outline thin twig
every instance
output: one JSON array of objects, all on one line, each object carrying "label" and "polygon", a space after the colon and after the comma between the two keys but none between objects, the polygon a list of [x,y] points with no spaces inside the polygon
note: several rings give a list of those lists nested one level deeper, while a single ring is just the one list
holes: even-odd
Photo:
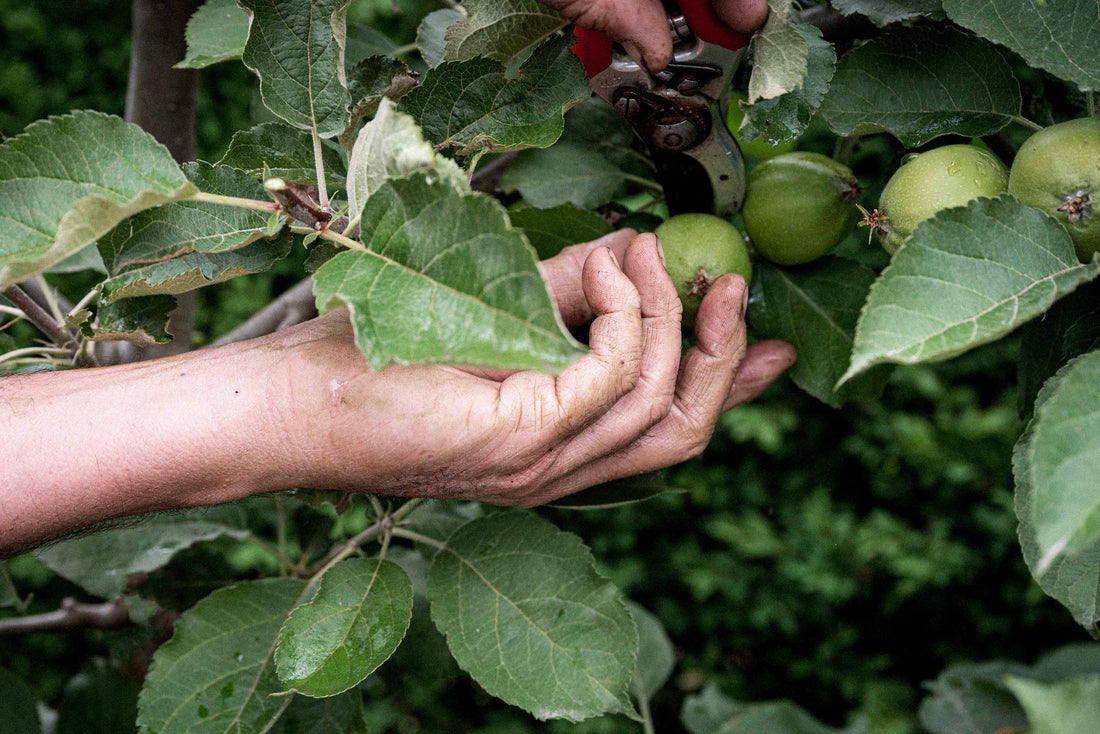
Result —
[{"label": "thin twig", "polygon": [[393,530],[394,537],[400,537],[434,547],[440,550],[446,550],[448,547],[446,543],[403,527],[398,527]]},{"label": "thin twig", "polygon": [[65,347],[76,342],[76,337],[52,316],[17,285],[10,285],[3,291],[3,295],[22,311],[28,320],[47,336],[55,344],[59,347]]},{"label": "thin twig", "polygon": [[110,602],[94,604],[78,602],[70,597],[62,600],[60,609],[50,612],[0,620],[0,636],[62,630],[80,627],[92,627],[100,629],[108,629],[121,626],[129,622],[129,607],[120,597]]}]

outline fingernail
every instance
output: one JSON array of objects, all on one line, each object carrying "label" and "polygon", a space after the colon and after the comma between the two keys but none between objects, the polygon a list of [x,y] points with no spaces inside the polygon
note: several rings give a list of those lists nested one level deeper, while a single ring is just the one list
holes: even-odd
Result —
[{"label": "fingernail", "polygon": [[617,268],[621,269],[619,262],[614,253],[609,247],[607,250],[609,258],[612,262]]},{"label": "fingernail", "polygon": [[748,303],[749,299],[748,284],[746,283],[742,293],[742,310],[743,312],[747,310]]},{"label": "fingernail", "polygon": [[656,247],[657,253],[663,266],[667,267],[667,263],[664,252],[663,247],[659,239],[655,234]]}]

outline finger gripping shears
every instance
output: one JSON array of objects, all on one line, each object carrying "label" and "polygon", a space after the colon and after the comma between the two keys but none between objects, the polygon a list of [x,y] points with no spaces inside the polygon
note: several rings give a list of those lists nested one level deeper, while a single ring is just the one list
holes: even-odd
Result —
[{"label": "finger gripping shears", "polygon": [[726,127],[719,100],[744,56],[747,37],[728,28],[717,18],[708,0],[681,0],[664,2],[673,46],[673,58],[668,67],[655,75],[631,58],[624,49],[604,34],[577,26],[574,50],[584,65],[595,93],[615,107],[627,120],[649,148],[671,213],[708,212],[729,217],[740,209],[745,190],[745,168],[738,145]]}]

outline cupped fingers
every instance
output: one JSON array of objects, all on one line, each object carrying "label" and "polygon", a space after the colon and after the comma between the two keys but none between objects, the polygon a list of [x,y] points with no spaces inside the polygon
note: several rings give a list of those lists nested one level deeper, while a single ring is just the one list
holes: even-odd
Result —
[{"label": "cupped fingers", "polygon": [[572,438],[559,454],[556,468],[564,473],[624,447],[636,440],[639,435],[665,418],[672,406],[680,360],[682,306],[675,287],[666,269],[660,243],[654,234],[644,234],[636,236],[626,252],[623,269],[638,290],[640,299],[642,346],[637,385],[590,425]]},{"label": "cupped fingers", "polygon": [[[615,255],[608,248],[598,248],[586,259],[582,280],[587,299],[596,317],[589,331],[589,353],[562,372],[553,382],[553,395],[537,395],[541,433],[552,440],[571,436],[603,414],[619,399],[634,388],[639,378],[642,347],[640,297],[637,289],[621,268]],[[504,381],[503,388],[519,376]]]},{"label": "cupped fingers", "polygon": [[584,266],[589,256],[600,247],[607,247],[622,261],[631,242],[637,234],[633,229],[624,229],[609,234],[592,241],[566,247],[553,257],[540,262],[540,267],[553,295],[564,323],[571,328],[591,321],[595,314],[585,294],[583,279]]}]

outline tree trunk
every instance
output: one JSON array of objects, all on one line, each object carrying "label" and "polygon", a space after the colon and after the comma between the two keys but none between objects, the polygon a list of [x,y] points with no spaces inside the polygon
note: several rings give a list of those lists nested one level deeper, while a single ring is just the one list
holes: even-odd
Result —
[{"label": "tree trunk", "polygon": [[[125,114],[126,120],[137,124],[168,148],[177,162],[194,161],[199,74],[197,70],[171,68],[186,55],[185,29],[188,21],[203,0],[134,0],[132,7],[133,40]],[[190,351],[194,323],[195,293],[191,292],[178,296],[178,306],[169,323],[169,331],[175,336],[172,342],[139,350],[122,350],[121,361],[155,358]]]}]

